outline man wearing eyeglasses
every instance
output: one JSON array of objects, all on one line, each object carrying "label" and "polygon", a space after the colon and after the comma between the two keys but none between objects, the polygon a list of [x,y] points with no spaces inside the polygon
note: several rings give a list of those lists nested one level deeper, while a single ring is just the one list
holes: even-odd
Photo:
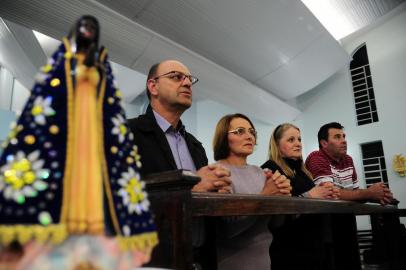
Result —
[{"label": "man wearing eyeglasses", "polygon": [[142,163],[141,174],[145,175],[160,172],[179,169],[191,170],[201,177],[201,181],[193,187],[192,191],[199,192],[206,192],[210,191],[214,192],[229,193],[231,189],[230,171],[218,165],[208,165],[208,160],[204,149],[201,143],[192,135],[186,131],[180,119],[181,115],[192,105],[192,85],[196,83],[199,79],[191,75],[187,67],[178,61],[171,60],[167,60],[152,66],[147,77],[146,87],[147,93],[150,103],[145,114],[133,119],[129,119],[129,125],[134,135],[138,148]]}]

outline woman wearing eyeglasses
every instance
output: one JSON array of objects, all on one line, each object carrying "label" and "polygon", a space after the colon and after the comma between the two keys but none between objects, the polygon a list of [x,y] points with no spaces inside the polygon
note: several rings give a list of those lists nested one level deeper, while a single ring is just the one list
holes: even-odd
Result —
[{"label": "woman wearing eyeglasses", "polygon": [[[289,221],[279,228],[271,228],[274,236],[274,241],[269,249],[272,260],[272,266],[273,270],[282,269],[323,269],[321,264],[322,258],[322,220],[320,216],[305,215]],[[279,171],[291,180],[292,190],[292,195],[296,196],[325,199],[331,199],[336,198],[337,191],[332,185],[314,186],[312,174],[307,170],[303,162],[302,151],[301,134],[299,128],[289,122],[276,127],[271,136],[269,147],[269,160],[260,167]]]},{"label": "woman wearing eyeglasses", "polygon": [[[236,193],[270,195],[285,195],[289,196],[291,188],[289,181],[286,177],[277,172],[264,171],[257,166],[247,164],[247,157],[253,153],[256,142],[256,131],[252,123],[249,118],[242,114],[225,115],[217,124],[215,134],[213,141],[214,159],[219,163],[230,170],[232,183],[232,192]],[[219,230],[217,242],[217,247],[218,269],[253,269],[258,270],[265,269],[270,270],[270,260],[268,252],[268,248],[272,241],[272,236],[267,227],[268,217],[249,217],[241,217],[223,218],[218,227]]]}]

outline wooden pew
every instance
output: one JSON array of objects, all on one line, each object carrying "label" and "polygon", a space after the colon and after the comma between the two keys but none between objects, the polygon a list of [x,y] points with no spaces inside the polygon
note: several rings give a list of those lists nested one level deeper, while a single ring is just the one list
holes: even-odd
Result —
[{"label": "wooden pew", "polygon": [[[355,227],[355,215],[378,215],[382,217],[382,222],[399,222],[399,210],[394,206],[382,206],[375,204],[364,204],[353,202],[304,198],[277,196],[263,196],[239,194],[195,193],[189,191],[200,179],[189,172],[179,170],[165,173],[151,175],[145,179],[159,234],[160,243],[154,251],[150,266],[156,266],[174,269],[195,269],[192,242],[192,223],[195,218],[208,218],[224,216],[253,215],[309,214],[352,214]],[[398,226],[392,224],[383,232],[383,236],[386,240],[384,250],[385,252],[389,250],[394,254],[388,258],[394,263],[392,269],[398,269],[398,249],[399,245],[396,241],[397,230],[392,229]],[[360,265],[347,267],[347,269],[359,269]],[[351,238],[356,242],[356,234]]]}]

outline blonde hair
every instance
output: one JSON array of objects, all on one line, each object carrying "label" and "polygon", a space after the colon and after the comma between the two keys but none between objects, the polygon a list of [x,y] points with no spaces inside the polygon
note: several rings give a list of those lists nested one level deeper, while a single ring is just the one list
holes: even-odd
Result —
[{"label": "blonde hair", "polygon": [[[300,129],[296,126],[287,122],[276,127],[273,132],[270,139],[269,148],[269,159],[273,161],[282,169],[284,174],[288,177],[293,177],[295,174],[293,170],[291,169],[283,158],[279,148],[279,144],[282,137],[286,130],[290,128],[294,128],[300,132]],[[314,179],[313,178],[311,174],[307,169],[304,164],[302,159],[301,164],[301,169],[310,179]]]}]

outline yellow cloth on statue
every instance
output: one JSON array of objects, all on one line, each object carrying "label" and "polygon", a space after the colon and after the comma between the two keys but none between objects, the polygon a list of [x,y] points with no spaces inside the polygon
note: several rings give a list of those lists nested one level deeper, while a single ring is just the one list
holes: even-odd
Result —
[{"label": "yellow cloth on statue", "polygon": [[82,63],[84,58],[78,55],[78,64],[76,68],[76,85],[74,93],[73,120],[73,135],[71,148],[72,152],[71,158],[72,172],[68,181],[68,188],[64,196],[68,196],[67,203],[70,205],[67,207],[66,222],[69,233],[78,234],[84,233],[91,234],[104,234],[103,191],[102,166],[99,147],[101,147],[100,136],[98,132],[102,119],[98,116],[97,89],[97,85],[99,81],[99,73],[95,67],[87,67]]}]

